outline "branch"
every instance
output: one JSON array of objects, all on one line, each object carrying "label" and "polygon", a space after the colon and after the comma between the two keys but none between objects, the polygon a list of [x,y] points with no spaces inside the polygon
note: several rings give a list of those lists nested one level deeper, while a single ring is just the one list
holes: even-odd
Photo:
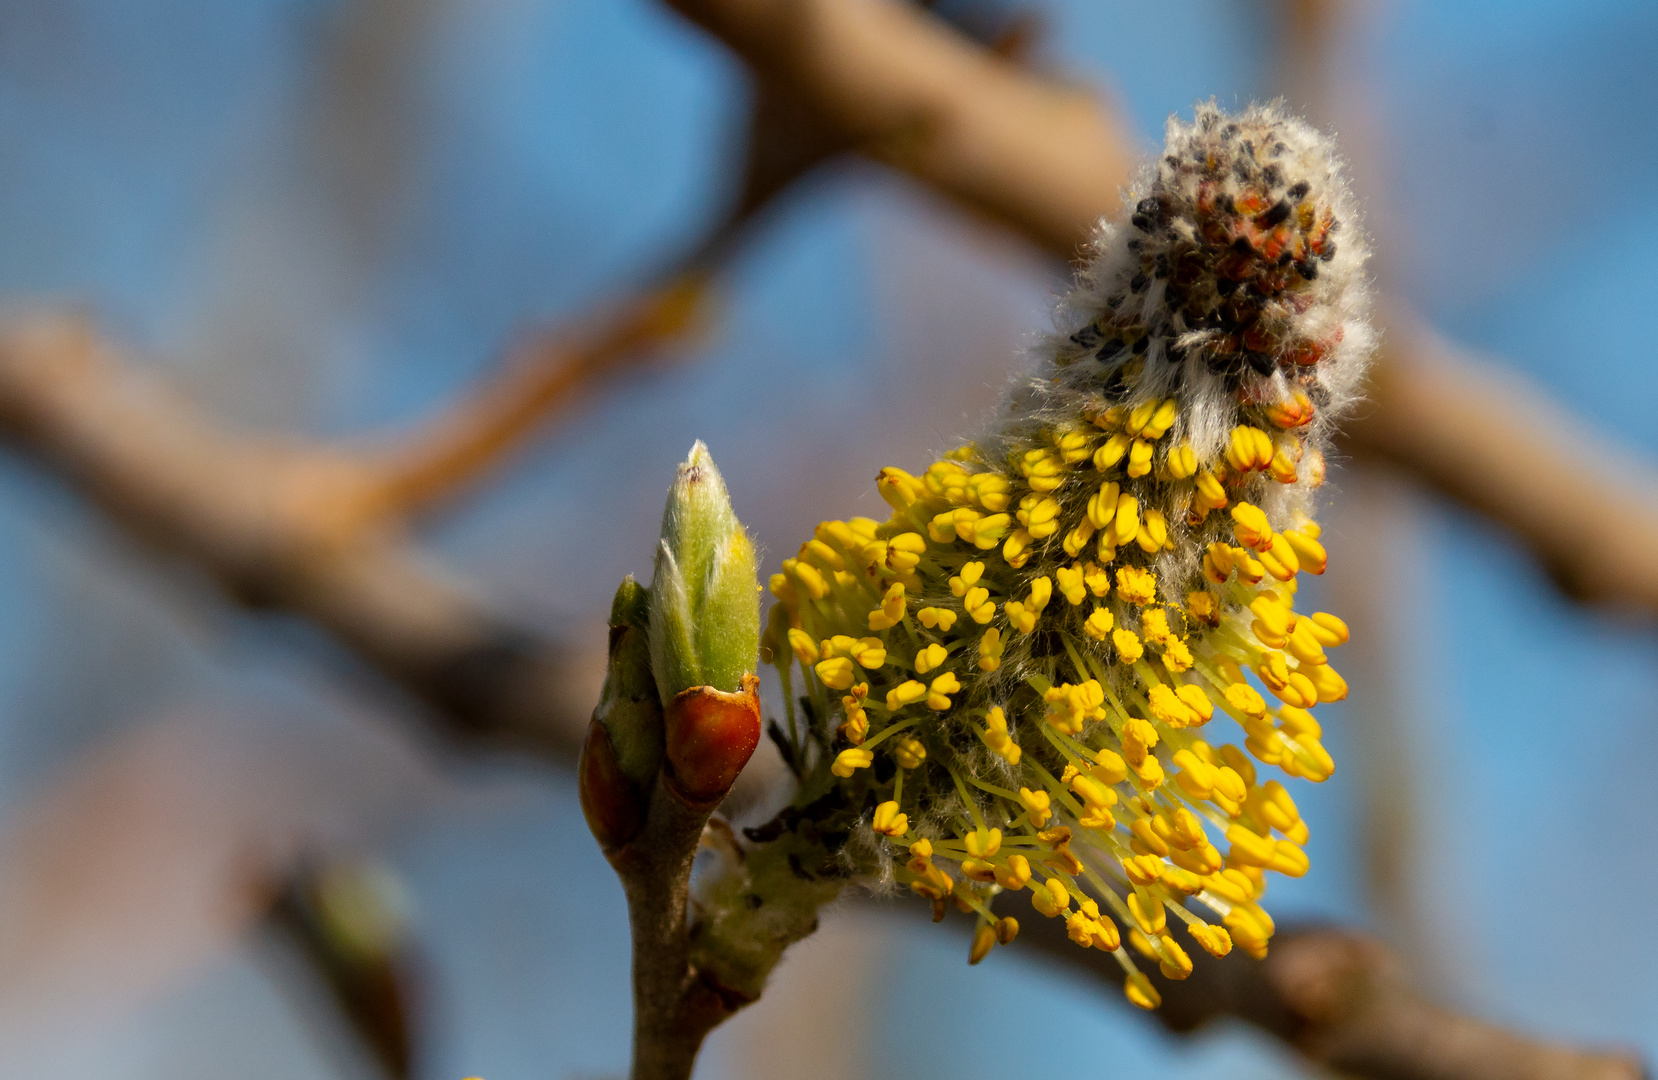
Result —
[{"label": "branch", "polygon": [[[1186,1033],[1225,1016],[1242,1019],[1297,1048],[1308,1060],[1346,1075],[1384,1080],[1643,1080],[1642,1065],[1632,1055],[1588,1053],[1534,1040],[1428,1003],[1408,988],[1386,946],[1369,937],[1335,927],[1310,927],[1279,932],[1267,959],[1258,962],[1237,949],[1222,960],[1193,950],[1194,972],[1186,981],[1172,981],[1153,971],[1149,974],[1164,1000],[1156,1015],[1172,1030]],[[1097,950],[1081,950],[1067,938],[1063,923],[1056,919],[1028,919],[1019,938],[1118,987],[1123,983],[1123,969]]]},{"label": "branch", "polygon": [[[820,122],[941,193],[1011,227],[1067,260],[1075,254],[1099,218],[1114,211],[1133,159],[1119,123],[1089,95],[1058,85],[977,47],[935,18],[895,0],[666,0],[724,42],[764,80],[787,88]],[[1527,541],[1576,597],[1618,600],[1658,612],[1658,561],[1649,542],[1658,512],[1658,489],[1646,482],[1583,483],[1574,472],[1563,488],[1538,481],[1570,469],[1538,433],[1576,430],[1580,425],[1548,401],[1522,402],[1506,377],[1465,367],[1454,378],[1439,370],[1447,349],[1419,332],[1409,312],[1400,312],[1382,337],[1396,342],[1381,358],[1370,390],[1378,408],[1348,434],[1350,452],[1389,460],[1430,484],[1480,509]],[[1596,470],[1638,476],[1643,470],[1611,449],[1597,448]],[[1570,516],[1538,505],[1541,491],[1572,490]]]},{"label": "branch", "polygon": [[54,317],[13,322],[0,335],[0,434],[51,467],[129,531],[206,573],[246,606],[286,611],[304,617],[438,712],[456,736],[509,741],[543,757],[573,761],[580,722],[566,696],[572,663],[564,648],[510,625],[465,588],[426,563],[393,531],[362,529],[354,510],[379,478],[351,457],[269,441],[233,437],[209,426],[192,408],[130,372],[82,323]]},{"label": "branch", "polygon": [[1658,612],[1658,552],[1651,540],[1658,532],[1658,471],[1626,456],[1577,419],[1514,379],[1488,370],[1404,312],[1391,318],[1385,353],[1369,388],[1373,406],[1348,426],[1352,452],[1401,466],[1420,480],[1511,530],[1536,553],[1564,591],[1576,599],[1653,613]]}]

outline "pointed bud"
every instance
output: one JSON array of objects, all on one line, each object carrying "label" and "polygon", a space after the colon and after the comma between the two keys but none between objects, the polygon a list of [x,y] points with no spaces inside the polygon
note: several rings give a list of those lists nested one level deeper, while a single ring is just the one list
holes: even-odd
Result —
[{"label": "pointed bud", "polygon": [[688,688],[707,686],[729,694],[741,690],[744,675],[754,671],[759,645],[759,611],[753,545],[731,508],[724,482],[704,445],[699,440],[679,470],[665,509],[651,592],[649,631],[651,665],[664,708]]}]

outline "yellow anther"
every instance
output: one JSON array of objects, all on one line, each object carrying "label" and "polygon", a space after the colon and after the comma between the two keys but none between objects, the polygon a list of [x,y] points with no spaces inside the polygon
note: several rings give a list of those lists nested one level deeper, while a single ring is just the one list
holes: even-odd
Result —
[{"label": "yellow anther", "polygon": [[1144,886],[1154,884],[1162,878],[1166,864],[1154,855],[1140,855],[1123,859],[1123,869],[1132,884]]},{"label": "yellow anther", "polygon": [[981,922],[975,931],[970,948],[969,959],[969,965],[975,965],[982,961],[988,954],[997,941],[996,934],[991,924]]},{"label": "yellow anther", "polygon": [[1232,846],[1228,857],[1234,862],[1243,865],[1264,867],[1270,865],[1276,854],[1276,846],[1270,838],[1261,836],[1241,824],[1234,824],[1226,831],[1226,838]]},{"label": "yellow anther", "polygon": [[1172,638],[1164,645],[1164,664],[1172,674],[1179,674],[1193,667],[1194,659],[1185,639]]},{"label": "yellow anther", "polygon": [[1144,551],[1153,554],[1169,546],[1166,517],[1161,510],[1147,509],[1144,514],[1134,541]]},{"label": "yellow anther", "polygon": [[1144,640],[1156,645],[1165,645],[1171,636],[1166,613],[1162,608],[1151,608],[1141,613],[1140,635]]},{"label": "yellow anther", "polygon": [[1308,619],[1311,624],[1309,629],[1315,638],[1326,648],[1333,648],[1346,643],[1349,639],[1349,631],[1347,625],[1336,616],[1321,612],[1316,612]]},{"label": "yellow anther", "polygon": [[1196,724],[1201,725],[1213,717],[1213,704],[1201,686],[1193,684],[1184,684],[1175,688],[1175,695],[1197,715]]},{"label": "yellow anther", "polygon": [[838,730],[855,746],[861,744],[867,735],[869,726],[866,712],[862,706],[862,698],[849,695],[842,698],[846,713],[846,719]]},{"label": "yellow anther", "polygon": [[1081,567],[1057,567],[1054,572],[1057,589],[1069,604],[1073,606],[1080,605],[1086,597],[1087,591]]},{"label": "yellow anther", "polygon": [[1249,426],[1240,426],[1232,429],[1225,455],[1228,464],[1240,472],[1249,472],[1268,468],[1274,453],[1271,437],[1263,430]]},{"label": "yellow anther", "polygon": [[1113,523],[1117,545],[1126,544],[1134,541],[1139,529],[1139,509],[1138,500],[1132,495],[1123,494],[1119,496],[1117,510]]},{"label": "yellow anther", "polygon": [[1152,603],[1156,598],[1156,576],[1152,571],[1134,567],[1122,567],[1116,573],[1117,596],[1126,603],[1142,606]]},{"label": "yellow anther", "polygon": [[1213,593],[1203,590],[1189,593],[1186,598],[1186,613],[1192,621],[1210,627],[1218,626],[1220,614],[1218,601]]},{"label": "yellow anther", "polygon": [[1088,500],[1085,511],[1087,521],[1098,529],[1104,529],[1112,525],[1115,519],[1120,493],[1119,485],[1115,482],[1105,482]]},{"label": "yellow anther", "polygon": [[1162,900],[1149,893],[1137,889],[1129,894],[1127,899],[1129,910],[1139,928],[1148,935],[1160,933],[1166,927],[1166,910]]},{"label": "yellow anther", "polygon": [[[1328,664],[1310,666],[1303,666],[1300,671],[1293,673],[1306,679],[1315,691],[1317,703],[1335,702],[1345,699],[1348,693],[1348,686],[1344,679]],[[1312,701],[1300,703],[1304,707],[1311,707]]]},{"label": "yellow anther", "polygon": [[1006,477],[992,473],[980,473],[972,476],[968,481],[967,486],[971,495],[984,509],[993,513],[997,513],[1007,510],[1010,504],[1011,483]]},{"label": "yellow anther", "polygon": [[1028,562],[1032,553],[1031,546],[1035,539],[1026,529],[1020,528],[1012,531],[1004,543],[1002,551],[1004,559],[1010,567],[1017,569],[1022,567]]},{"label": "yellow anther", "polygon": [[900,582],[894,582],[885,593],[880,607],[870,612],[868,618],[868,627],[872,632],[888,629],[902,622],[906,611],[905,586]]},{"label": "yellow anther", "polygon": [[1173,424],[1178,415],[1179,406],[1176,399],[1169,398],[1160,403],[1140,433],[1144,438],[1154,441],[1162,437]]},{"label": "yellow anther", "polygon": [[909,852],[913,859],[928,860],[933,854],[933,848],[931,842],[925,838],[919,838],[909,846]]},{"label": "yellow anther", "polygon": [[787,638],[791,649],[803,667],[809,667],[816,663],[819,658],[819,650],[811,636],[797,628],[788,629]]},{"label": "yellow anther", "polygon": [[844,657],[833,657],[815,664],[814,669],[820,680],[828,687],[835,690],[844,690],[849,688],[855,680],[856,669],[851,659]]},{"label": "yellow anther", "polygon": [[1171,687],[1159,684],[1150,688],[1147,695],[1150,709],[1154,718],[1177,730],[1201,724],[1203,719],[1198,712]]},{"label": "yellow anther", "polygon": [[1050,578],[1044,575],[1033,580],[1030,584],[1030,592],[1025,605],[1032,610],[1039,611],[1044,610],[1051,598],[1053,584]]},{"label": "yellow anther", "polygon": [[980,580],[984,571],[984,563],[979,561],[971,561],[964,564],[959,574],[948,579],[953,596],[961,597]]},{"label": "yellow anther", "polygon": [[1041,539],[1052,535],[1058,530],[1060,505],[1053,497],[1033,494],[1026,496],[1021,500],[1017,516],[1020,524],[1033,539]]},{"label": "yellow anther", "polygon": [[996,883],[1006,890],[1015,891],[1025,886],[1031,880],[1031,868],[1025,856],[1015,853],[1008,856],[1004,862],[996,867],[995,875]]},{"label": "yellow anther", "polygon": [[1190,849],[1173,851],[1171,858],[1178,866],[1195,875],[1212,874],[1222,869],[1224,861],[1218,849],[1205,839],[1194,844]]},{"label": "yellow anther", "polygon": [[1319,665],[1327,662],[1327,657],[1322,646],[1313,630],[1313,625],[1310,619],[1297,619],[1296,624],[1285,644],[1287,651],[1304,665]]},{"label": "yellow anther", "polygon": [[894,711],[921,700],[927,696],[927,688],[925,684],[915,680],[908,680],[890,690],[886,697],[886,705],[889,710]]},{"label": "yellow anther", "polygon": [[1113,614],[1105,607],[1097,606],[1084,623],[1083,629],[1085,634],[1095,640],[1103,641],[1112,628],[1114,621]]},{"label": "yellow anther", "polygon": [[1075,558],[1085,549],[1097,530],[1085,516],[1071,531],[1067,532],[1062,542],[1062,547],[1068,556]]},{"label": "yellow anther", "polygon": [[835,776],[845,779],[851,777],[856,769],[870,767],[873,763],[873,755],[872,751],[854,747],[840,752],[831,766],[831,771]]},{"label": "yellow anther", "polygon": [[1083,430],[1073,430],[1062,433],[1055,441],[1055,448],[1061,459],[1067,464],[1072,464],[1086,459],[1091,455],[1094,438]]},{"label": "yellow anther", "polygon": [[1096,752],[1093,765],[1089,770],[1089,774],[1103,784],[1114,785],[1123,781],[1127,776],[1127,766],[1122,757],[1114,751],[1107,748],[1103,748]]},{"label": "yellow anther", "polygon": [[919,674],[924,674],[938,667],[947,660],[948,654],[944,647],[936,643],[927,646],[918,651],[914,659],[914,669]]},{"label": "yellow anther", "polygon": [[1094,453],[1092,461],[1097,470],[1103,472],[1115,467],[1127,453],[1133,441],[1133,437],[1123,431],[1112,434]]},{"label": "yellow anther", "polygon": [[1274,534],[1265,513],[1255,506],[1246,502],[1241,502],[1232,508],[1230,515],[1234,523],[1234,534],[1241,545],[1258,550],[1263,550],[1270,546]]},{"label": "yellow anther", "polygon": [[980,640],[978,667],[984,671],[994,671],[999,667],[1004,645],[999,628],[991,627],[985,631]]},{"label": "yellow anther", "polygon": [[1111,586],[1111,576],[1108,570],[1092,562],[1088,562],[1083,565],[1083,579],[1090,592],[1097,598],[1104,598],[1109,594]]},{"label": "yellow anther", "polygon": [[1297,621],[1298,616],[1273,593],[1264,593],[1252,601],[1249,609],[1263,624],[1271,636],[1281,639],[1287,636]]},{"label": "yellow anther", "polygon": [[1108,808],[1116,803],[1117,795],[1113,790],[1087,774],[1079,774],[1070,781],[1071,790],[1089,806],[1097,808]]},{"label": "yellow anther", "polygon": [[1224,696],[1229,706],[1248,717],[1258,720],[1265,716],[1266,704],[1260,694],[1247,684],[1240,681],[1227,686],[1224,692]]},{"label": "yellow anther", "polygon": [[1026,452],[1017,459],[1017,468],[1026,479],[1028,485],[1033,491],[1042,492],[1055,490],[1063,483],[1066,466],[1062,458],[1057,454],[1045,449],[1034,449]]},{"label": "yellow anther", "polygon": [[927,535],[934,543],[945,544],[952,542],[957,538],[957,514],[963,512],[959,510],[946,510],[935,515],[927,523]]},{"label": "yellow anther", "polygon": [[937,629],[943,632],[949,632],[959,617],[957,613],[946,608],[932,607],[924,607],[917,612],[918,620],[928,629]]},{"label": "yellow anther", "polygon": [[1248,787],[1238,772],[1228,766],[1222,765],[1215,769],[1215,796],[1218,801],[1224,800],[1229,812],[1241,805],[1247,795]]},{"label": "yellow anther", "polygon": [[987,859],[993,857],[1000,849],[1002,838],[1001,829],[977,829],[965,835],[964,840],[968,853],[976,858]]},{"label": "yellow anther", "polygon": [[1295,463],[1282,451],[1278,451],[1272,456],[1268,468],[1269,475],[1276,481],[1283,484],[1292,484],[1297,481],[1298,477]]},{"label": "yellow anther", "polygon": [[1251,585],[1257,585],[1266,575],[1266,571],[1261,562],[1252,555],[1248,549],[1241,547],[1235,547],[1231,549],[1236,573],[1239,581]]},{"label": "yellow anther", "polygon": [[1149,1011],[1157,1008],[1161,1003],[1161,996],[1143,972],[1132,971],[1124,983],[1124,990],[1127,1000],[1136,1007]]},{"label": "yellow anther", "polygon": [[1029,609],[1022,601],[1008,601],[1004,606],[1004,611],[1011,625],[1022,633],[1027,634],[1033,632],[1037,619],[1037,612]]},{"label": "yellow anther", "polygon": [[1131,444],[1126,471],[1127,475],[1132,478],[1143,477],[1151,472],[1153,448],[1152,444],[1142,439],[1137,439]]},{"label": "yellow anther", "polygon": [[1222,958],[1230,953],[1232,946],[1232,939],[1224,928],[1201,922],[1194,922],[1187,925],[1190,936],[1206,951],[1218,958]]},{"label": "yellow anther", "polygon": [[791,609],[797,608],[799,600],[793,584],[785,574],[781,573],[772,574],[769,580],[769,589],[772,594],[787,607]]},{"label": "yellow anther", "polygon": [[1012,739],[1009,733],[1004,711],[998,706],[991,709],[986,718],[987,728],[983,736],[986,745],[1011,765],[1017,765],[1022,755],[1021,748]]},{"label": "yellow anther", "polygon": [[803,561],[808,562],[826,573],[845,570],[847,565],[840,554],[821,540],[815,538],[803,544],[799,550],[799,558]]},{"label": "yellow anther", "polygon": [[1051,816],[1051,802],[1049,794],[1044,791],[1033,791],[1022,786],[1019,791],[1020,802],[1028,812],[1030,823],[1038,829],[1044,828]]},{"label": "yellow anther", "polygon": [[1165,470],[1171,479],[1179,480],[1191,477],[1196,471],[1196,452],[1188,442],[1170,448],[1165,460]]},{"label": "yellow anther", "polygon": [[1239,748],[1232,744],[1225,744],[1219,750],[1219,760],[1236,773],[1242,780],[1247,788],[1255,783],[1256,777],[1254,766]]},{"label": "yellow anther", "polygon": [[1131,664],[1136,662],[1143,656],[1144,648],[1138,636],[1132,631],[1124,628],[1118,628],[1112,632],[1112,641],[1122,663]]},{"label": "yellow anther", "polygon": [[1127,433],[1133,435],[1140,435],[1151,420],[1159,407],[1160,402],[1154,399],[1142,403],[1132,408],[1129,412],[1123,426]]},{"label": "yellow anther", "polygon": [[1122,731],[1122,744],[1125,756],[1131,764],[1138,764],[1140,759],[1156,746],[1160,738],[1154,726],[1145,719],[1138,717],[1129,717],[1124,723]]},{"label": "yellow anther", "polygon": [[983,624],[988,623],[995,615],[995,606],[989,599],[988,590],[982,587],[976,587],[968,590],[964,599],[964,606],[968,614],[976,623]]},{"label": "yellow anther", "polygon": [[1218,478],[1209,469],[1200,469],[1195,476],[1195,501],[1197,506],[1205,510],[1223,509],[1228,505],[1228,499],[1224,487]]},{"label": "yellow anther", "polygon": [[1224,584],[1233,572],[1235,561],[1232,547],[1219,541],[1211,543],[1206,549],[1201,566],[1204,577],[1209,581],[1216,584]]},{"label": "yellow anther", "polygon": [[875,832],[891,837],[902,837],[908,830],[907,815],[899,811],[899,804],[895,801],[889,800],[878,805],[874,813],[872,827]]},{"label": "yellow anther", "polygon": [[978,549],[987,551],[995,547],[1007,534],[1013,523],[1012,517],[1005,513],[976,517],[969,522],[960,515],[972,511],[958,511],[957,522],[957,533],[960,538],[974,544]]},{"label": "yellow anther", "polygon": [[949,709],[952,703],[948,695],[959,692],[962,687],[955,673],[947,672],[933,679],[926,702],[928,707],[936,711],[944,711]]},{"label": "yellow anther", "polygon": [[881,470],[877,477],[876,483],[878,491],[893,509],[900,513],[905,513],[914,502],[926,494],[925,486],[921,481],[900,469],[889,467]]},{"label": "yellow anther", "polygon": [[1198,759],[1190,749],[1177,751],[1171,761],[1182,770],[1175,775],[1176,782],[1184,791],[1195,799],[1202,800],[1209,799],[1214,792],[1217,772],[1211,765]]},{"label": "yellow anther", "polygon": [[1293,550],[1281,534],[1274,534],[1266,550],[1259,552],[1258,559],[1269,574],[1280,581],[1288,582],[1296,576],[1300,568],[1299,561]]},{"label": "yellow anther", "polygon": [[1019,923],[1014,917],[1003,917],[993,924],[997,941],[1004,945],[1010,944],[1016,939],[1019,932]]},{"label": "yellow anther", "polygon": [[927,756],[926,748],[920,741],[912,736],[904,735],[895,740],[891,748],[892,755],[900,767],[907,769],[917,769]]},{"label": "yellow anther", "polygon": [[1314,575],[1321,575],[1327,567],[1327,554],[1324,546],[1301,530],[1291,530],[1284,531],[1283,537],[1295,553],[1303,570]]},{"label": "yellow anther", "polygon": [[828,594],[829,584],[826,578],[814,567],[797,559],[785,559],[782,564],[784,569],[808,596],[814,600],[821,599]]},{"label": "yellow anther", "polygon": [[961,861],[960,868],[963,875],[971,880],[987,884],[993,883],[995,879],[995,868],[993,864],[982,859],[968,858]]},{"label": "yellow anther", "polygon": [[887,655],[885,645],[878,637],[864,637],[852,642],[845,651],[860,667],[871,670],[878,669],[885,664]]},{"label": "yellow anther", "polygon": [[1193,969],[1192,961],[1182,947],[1169,936],[1165,934],[1159,940],[1161,945],[1159,965],[1162,975],[1172,980],[1181,980],[1189,977]]},{"label": "yellow anther", "polygon": [[892,570],[902,573],[912,570],[919,564],[921,556],[925,554],[927,547],[927,540],[917,532],[906,532],[893,537],[886,542],[885,565]]},{"label": "yellow anther", "polygon": [[1266,868],[1289,877],[1299,878],[1305,875],[1310,867],[1310,862],[1304,851],[1296,844],[1289,839],[1276,841],[1274,857],[1266,864]]}]

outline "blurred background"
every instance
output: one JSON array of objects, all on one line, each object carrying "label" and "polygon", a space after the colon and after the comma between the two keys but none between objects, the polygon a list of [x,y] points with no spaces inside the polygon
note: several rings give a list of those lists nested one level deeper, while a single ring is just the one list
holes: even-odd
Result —
[{"label": "blurred background", "polygon": [[[725,48],[652,0],[165,0],[11,0],[0,7],[0,292],[8,301],[73,306],[224,427],[323,442],[368,440],[441,411],[527,334],[612,303],[680,260],[735,200],[751,80]],[[30,460],[0,454],[0,1074],[46,1078],[326,1078],[379,1076],[271,906],[266,869],[302,853],[372,860],[418,976],[413,1077],[587,1077],[624,1072],[629,1028],[626,921],[620,889],[582,824],[571,773],[504,753],[450,755],[408,722],[415,707],[302,620],[243,613],[189,567],[144,548]],[[1658,783],[1658,629],[1572,604],[1511,536],[1385,469],[1350,466],[1333,474],[1327,600],[1355,629],[1354,699],[1328,711],[1335,779],[1295,795],[1312,827],[1310,876],[1272,886],[1273,914],[1368,926],[1398,948],[1418,986],[1465,1011],[1553,1038],[1658,1053]],[[1341,135],[1374,237],[1377,277],[1443,334],[1560,403],[1634,458],[1658,458],[1658,241],[1658,8],[1638,0],[1377,0],[1349,5],[1312,69],[1286,60],[1285,7],[1260,0],[1036,0],[1017,6],[942,4],[952,18],[1028,35],[1030,60],[1109,97],[1142,150],[1158,145],[1164,118],[1212,95],[1229,107],[1281,93]],[[624,572],[647,573],[665,486],[694,438],[707,440],[772,570],[824,516],[883,515],[871,479],[882,464],[920,467],[993,405],[1066,280],[1061,263],[889,170],[848,157],[813,173],[772,204],[713,282],[711,311],[692,341],[603,384],[500,469],[416,524],[421,549],[521,623],[600,653],[611,591]],[[716,1033],[698,1075],[987,1076],[1035,1067],[1086,1076],[1295,1076],[1290,1053],[1239,1025],[1178,1040],[1101,989],[1014,947],[967,973],[963,934],[847,903],[783,965],[767,998]],[[599,677],[589,661],[570,691],[585,704]],[[1005,1035],[1041,1027],[1040,1055]]]}]

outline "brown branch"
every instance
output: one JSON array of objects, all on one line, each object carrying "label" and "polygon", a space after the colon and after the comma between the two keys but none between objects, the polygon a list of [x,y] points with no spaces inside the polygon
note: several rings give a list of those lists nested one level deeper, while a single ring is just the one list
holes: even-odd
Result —
[{"label": "brown branch", "polygon": [[1402,465],[1411,475],[1510,529],[1538,555],[1562,589],[1575,598],[1648,613],[1658,612],[1658,549],[1650,539],[1658,533],[1658,471],[1632,460],[1591,430],[1515,379],[1491,372],[1403,312],[1390,318],[1385,357],[1370,385],[1371,406],[1348,427],[1352,452]]},{"label": "brown branch", "polygon": [[501,370],[427,424],[398,438],[399,446],[373,464],[378,480],[367,486],[355,508],[365,524],[400,520],[457,493],[531,437],[550,418],[596,384],[628,368],[639,367],[662,349],[695,329],[707,301],[710,274],[694,259],[688,268],[671,276],[665,284],[627,300],[586,326],[530,336],[521,348],[514,350]]},{"label": "brown branch", "polygon": [[304,617],[440,713],[454,734],[507,740],[554,760],[574,760],[581,717],[568,700],[573,662],[562,647],[515,628],[457,582],[444,576],[391,531],[361,529],[349,511],[378,478],[354,459],[270,441],[237,438],[211,428],[196,412],[123,365],[83,324],[63,319],[38,318],[11,323],[0,336],[0,434],[47,464],[128,530],[207,574],[246,605],[283,610]]},{"label": "brown branch", "polygon": [[[895,0],[666,0],[724,42],[763,79],[785,87],[824,124],[949,197],[1002,222],[1061,257],[1072,258],[1098,218],[1114,211],[1132,159],[1118,122],[1092,98],[1044,79],[977,47],[935,18]],[[1528,543],[1574,593],[1588,599],[1616,599],[1658,612],[1658,558],[1648,540],[1658,511],[1658,492],[1642,483],[1540,483],[1539,476],[1562,473],[1538,433],[1576,430],[1579,425],[1558,408],[1537,400],[1516,409],[1517,397],[1505,377],[1464,367],[1451,387],[1436,366],[1445,349],[1415,332],[1409,312],[1400,312],[1383,337],[1397,340],[1380,361],[1371,391],[1377,405],[1365,422],[1354,425],[1347,444],[1353,452],[1382,457],[1489,514]],[[1539,493],[1572,490],[1571,513],[1548,518]],[[1641,470],[1602,448],[1596,468],[1635,476]],[[1421,343],[1424,355],[1414,355],[1406,341]]]},{"label": "brown branch", "polygon": [[[1410,991],[1386,946],[1366,936],[1338,928],[1288,928],[1276,935],[1266,961],[1255,961],[1238,949],[1222,960],[1193,949],[1194,971],[1189,979],[1177,982],[1150,971],[1164,1002],[1155,1015],[1172,1030],[1186,1033],[1222,1017],[1240,1018],[1290,1044],[1310,1061],[1346,1075],[1384,1080],[1642,1080],[1641,1062],[1629,1054],[1589,1053],[1531,1039],[1436,1006]],[[1071,968],[1081,967],[1115,987],[1123,984],[1122,968],[1098,950],[1082,950],[1068,939],[1062,919],[1026,919],[1018,943],[1030,943]]]}]

